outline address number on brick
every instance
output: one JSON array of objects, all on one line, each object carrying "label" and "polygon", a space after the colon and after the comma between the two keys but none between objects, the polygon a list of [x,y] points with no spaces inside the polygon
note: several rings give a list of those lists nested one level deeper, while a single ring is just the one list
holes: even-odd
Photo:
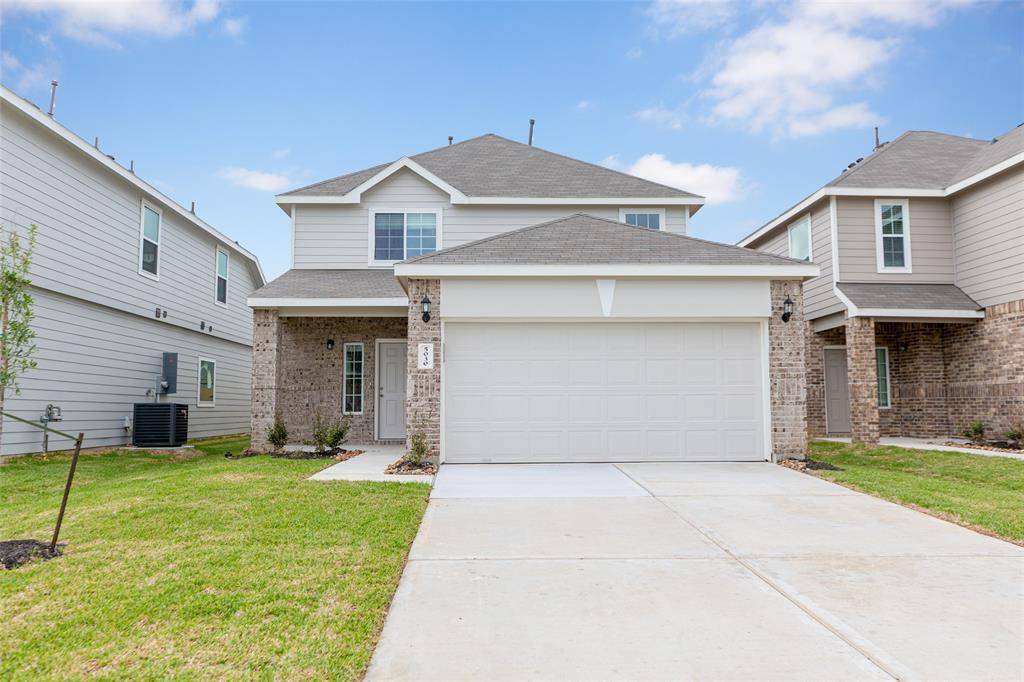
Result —
[{"label": "address number on brick", "polygon": [[434,344],[430,343],[418,343],[417,364],[418,369],[434,369]]}]

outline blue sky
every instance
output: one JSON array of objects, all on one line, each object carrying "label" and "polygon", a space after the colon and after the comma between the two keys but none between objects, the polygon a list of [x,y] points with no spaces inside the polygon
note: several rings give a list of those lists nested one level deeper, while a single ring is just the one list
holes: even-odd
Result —
[{"label": "blue sky", "polygon": [[537,118],[537,145],[705,194],[710,202],[692,220],[692,234],[731,243],[837,175],[846,164],[870,152],[874,124],[888,140],[908,129],[926,129],[990,139],[1024,120],[1024,3],[923,2],[849,3],[684,2],[624,3],[240,3],[153,1],[87,4],[58,0],[28,3],[5,1],[0,34],[3,49],[2,82],[45,107],[50,79],[60,80],[57,119],[126,164],[134,158],[138,174],[184,205],[196,200],[200,216],[258,254],[269,278],[288,268],[289,221],[271,199],[279,191],[443,145],[449,134],[460,140],[490,131],[524,141],[529,117]]}]

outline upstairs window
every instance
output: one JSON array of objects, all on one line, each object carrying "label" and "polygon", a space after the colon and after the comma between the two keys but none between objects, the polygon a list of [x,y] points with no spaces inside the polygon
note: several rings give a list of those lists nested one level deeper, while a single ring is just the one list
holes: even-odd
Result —
[{"label": "upstairs window", "polygon": [[908,204],[907,200],[876,200],[875,206],[877,264],[877,272],[911,272],[911,263]]},{"label": "upstairs window", "polygon": [[661,230],[664,223],[664,210],[638,209],[620,209],[620,221],[633,226],[657,230]]},{"label": "upstairs window", "polygon": [[810,216],[805,216],[804,218],[791,225],[788,230],[789,246],[789,256],[792,258],[805,261],[811,261]]},{"label": "upstairs window", "polygon": [[227,305],[227,295],[229,264],[229,254],[225,251],[218,247],[216,251],[215,295],[217,304]]},{"label": "upstairs window", "polygon": [[152,278],[157,279],[159,272],[159,256],[161,229],[161,211],[147,203],[143,201],[140,230],[139,273]]},{"label": "upstairs window", "polygon": [[439,213],[431,211],[407,212],[399,212],[371,211],[372,243],[372,251],[371,264],[389,264],[437,251],[439,242]]}]

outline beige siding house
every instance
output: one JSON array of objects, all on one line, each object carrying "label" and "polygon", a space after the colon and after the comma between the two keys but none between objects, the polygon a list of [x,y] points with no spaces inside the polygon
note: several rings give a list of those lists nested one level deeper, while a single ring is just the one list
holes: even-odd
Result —
[{"label": "beige siding house", "polygon": [[[189,435],[195,437],[248,431],[251,372],[252,314],[245,301],[252,291],[265,283],[255,256],[5,87],[0,93],[0,223],[5,231],[37,226],[37,248],[31,271],[38,367],[23,376],[20,395],[8,394],[6,409],[16,416],[35,421],[52,405],[60,408],[64,421],[53,426],[67,432],[84,432],[87,446],[120,445],[131,440],[133,402],[158,400],[190,404]],[[42,450],[42,433],[11,419],[4,424],[2,451],[3,456]],[[164,352],[178,353],[178,391],[173,394],[155,394]],[[67,447],[66,441],[53,435],[50,448]],[[200,372],[208,383],[200,400]]]},{"label": "beige siding house", "polygon": [[350,420],[354,442],[402,442],[422,432],[437,458],[447,463],[696,460],[758,461],[803,456],[806,443],[801,281],[818,275],[819,265],[687,237],[687,218],[702,207],[704,198],[493,135],[486,135],[325,181],[278,196],[277,203],[293,220],[293,268],[248,297],[255,314],[252,427],[256,447],[266,447],[266,429],[279,418],[296,441],[308,437],[314,415]]},{"label": "beige siding house", "polygon": [[958,433],[966,424],[980,419],[993,437],[1024,423],[1024,128],[1019,127],[989,142],[931,132],[908,132],[851,166],[839,177],[739,242],[743,246],[779,255],[806,256],[802,225],[811,217],[809,261],[820,265],[822,275],[803,284],[807,330],[808,426],[811,436],[852,434],[855,440],[875,441],[881,436],[939,436]]}]

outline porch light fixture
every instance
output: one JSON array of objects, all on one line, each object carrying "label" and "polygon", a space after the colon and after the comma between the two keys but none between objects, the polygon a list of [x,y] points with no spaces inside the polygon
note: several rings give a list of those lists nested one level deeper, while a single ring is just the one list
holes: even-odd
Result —
[{"label": "porch light fixture", "polygon": [[335,343],[333,339],[328,339],[326,342],[326,346],[327,350],[333,350],[335,345]]},{"label": "porch light fixture", "polygon": [[787,297],[783,303],[783,313],[781,318],[784,323],[788,323],[792,316],[794,303],[791,298],[787,294]]},{"label": "porch light fixture", "polygon": [[422,317],[423,322],[429,322],[430,318],[430,310],[431,302],[429,298],[425,295],[421,301]]}]

